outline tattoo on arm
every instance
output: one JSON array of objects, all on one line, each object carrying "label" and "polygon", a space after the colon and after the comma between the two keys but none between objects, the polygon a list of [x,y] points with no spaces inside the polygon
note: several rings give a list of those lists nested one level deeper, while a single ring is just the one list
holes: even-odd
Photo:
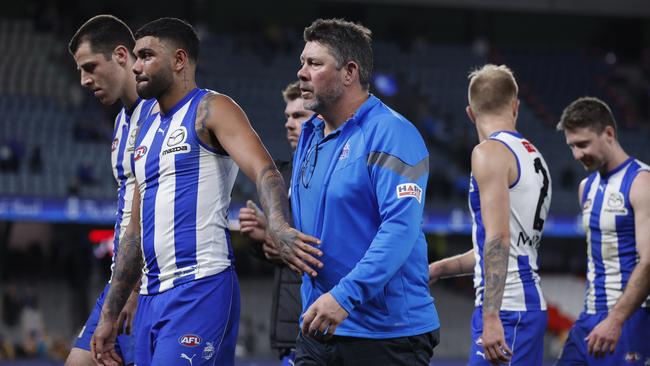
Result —
[{"label": "tattoo on arm", "polygon": [[[291,220],[289,212],[288,199],[284,180],[274,164],[269,164],[259,173],[256,184],[261,203],[267,216],[268,227],[270,236],[277,235],[281,229],[290,225]],[[279,240],[280,243],[285,243],[285,240]]]},{"label": "tattoo on arm", "polygon": [[105,307],[110,317],[117,318],[134,288],[141,278],[142,274],[143,260],[139,234],[134,235],[126,232],[122,241],[116,262],[114,273],[110,289],[105,301]]},{"label": "tattoo on arm", "polygon": [[503,238],[499,236],[486,242],[484,249],[484,261],[485,283],[483,306],[484,313],[489,312],[498,312],[501,306],[504,290],[507,271],[509,252],[508,243],[504,243]]},{"label": "tattoo on arm", "polygon": [[208,122],[213,115],[211,112],[210,103],[217,95],[213,93],[207,93],[199,103],[197,108],[197,112],[195,120],[195,130],[199,139],[204,143],[218,150],[224,150],[214,134],[210,130],[207,125]]}]

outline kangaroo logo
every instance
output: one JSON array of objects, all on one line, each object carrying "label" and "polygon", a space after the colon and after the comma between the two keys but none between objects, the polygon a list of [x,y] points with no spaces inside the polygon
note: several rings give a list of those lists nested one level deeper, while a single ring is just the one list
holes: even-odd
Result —
[{"label": "kangaroo logo", "polygon": [[195,354],[193,354],[192,357],[187,356],[185,353],[182,353],[180,356],[181,359],[187,359],[191,366],[192,366],[193,362],[193,358],[197,355]]}]

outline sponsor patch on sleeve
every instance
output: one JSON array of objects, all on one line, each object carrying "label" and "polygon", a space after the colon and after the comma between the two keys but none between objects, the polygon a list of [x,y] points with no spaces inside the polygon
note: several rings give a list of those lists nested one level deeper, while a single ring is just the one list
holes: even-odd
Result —
[{"label": "sponsor patch on sleeve", "polygon": [[418,203],[421,203],[422,190],[417,184],[413,183],[406,183],[396,186],[396,194],[398,199],[407,198],[411,197],[417,199]]}]

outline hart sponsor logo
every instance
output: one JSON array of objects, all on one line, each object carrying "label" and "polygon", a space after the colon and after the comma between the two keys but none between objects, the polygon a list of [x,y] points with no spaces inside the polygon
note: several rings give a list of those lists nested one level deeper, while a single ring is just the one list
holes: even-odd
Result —
[{"label": "hart sponsor logo", "polygon": [[111,150],[111,151],[115,151],[118,148],[119,144],[119,140],[120,139],[116,138],[112,141]]},{"label": "hart sponsor logo", "polygon": [[133,155],[134,155],[134,161],[136,161],[145,156],[147,152],[147,147],[145,146],[141,146],[137,148],[136,148]]},{"label": "hart sponsor logo", "polygon": [[418,203],[421,203],[422,190],[417,184],[413,183],[405,183],[397,186],[396,189],[397,198],[399,199],[411,197],[417,199]]},{"label": "hart sponsor logo", "polygon": [[202,341],[201,337],[197,335],[191,334],[188,334],[181,336],[178,341],[179,343],[180,344],[186,347],[195,347],[200,345]]}]

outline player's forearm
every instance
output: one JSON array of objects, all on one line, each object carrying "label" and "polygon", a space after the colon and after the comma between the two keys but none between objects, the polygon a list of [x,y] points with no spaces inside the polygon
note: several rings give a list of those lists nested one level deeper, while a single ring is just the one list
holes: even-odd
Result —
[{"label": "player's forearm", "polygon": [[268,224],[269,234],[273,236],[281,229],[290,225],[290,215],[288,202],[287,191],[284,181],[275,164],[271,163],[263,169],[258,175],[256,182],[258,194],[264,211],[268,219]]},{"label": "player's forearm", "polygon": [[487,240],[484,247],[484,268],[485,286],[483,300],[483,317],[498,315],[501,305],[504,291],[507,272],[507,268],[509,253],[509,243],[500,235]]},{"label": "player's forearm", "polygon": [[437,273],[437,277],[445,277],[473,273],[475,262],[474,253],[473,249],[465,253],[447,258],[434,262]]},{"label": "player's forearm", "polygon": [[632,273],[622,295],[617,302],[610,313],[610,316],[619,321],[621,324],[627,320],[640,306],[650,293],[650,261],[645,260],[638,263]]},{"label": "player's forearm", "polygon": [[120,244],[120,250],[116,262],[114,273],[109,292],[107,296],[102,310],[102,314],[112,321],[116,320],[132,292],[141,279],[142,273],[143,259],[140,244],[140,235],[126,232]]}]

